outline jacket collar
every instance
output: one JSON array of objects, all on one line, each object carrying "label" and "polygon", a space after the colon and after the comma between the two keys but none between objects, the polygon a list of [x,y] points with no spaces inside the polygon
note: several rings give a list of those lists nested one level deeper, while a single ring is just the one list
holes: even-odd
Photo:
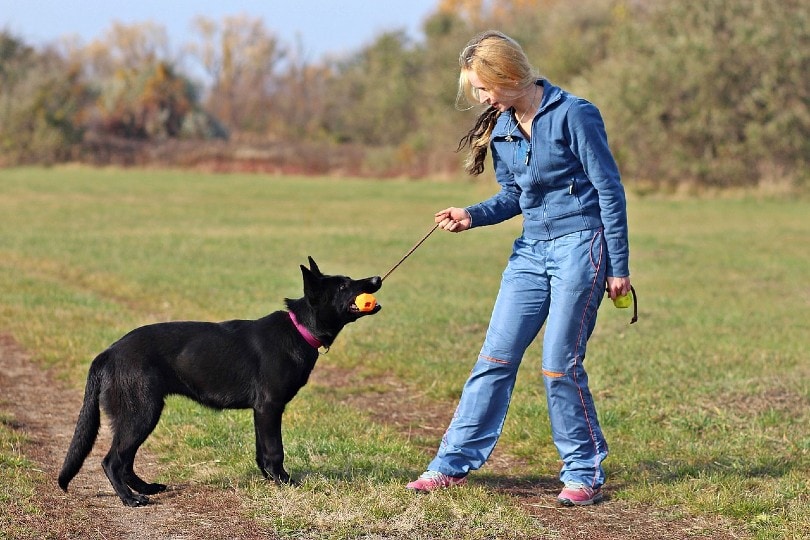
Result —
[{"label": "jacket collar", "polygon": [[[549,107],[553,104],[562,99],[564,92],[560,87],[554,85],[545,79],[538,79],[535,84],[542,84],[543,88],[543,94],[539,109],[535,116],[541,114]],[[498,119],[495,127],[493,130],[492,137],[505,137],[509,132],[509,128],[514,126],[514,112],[511,108],[509,111],[501,114]],[[522,134],[517,130],[513,130],[512,136],[523,138]]]}]

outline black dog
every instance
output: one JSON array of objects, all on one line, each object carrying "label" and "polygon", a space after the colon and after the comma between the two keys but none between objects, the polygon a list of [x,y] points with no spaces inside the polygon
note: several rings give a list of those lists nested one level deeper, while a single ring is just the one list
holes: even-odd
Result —
[{"label": "black dog", "polygon": [[282,414],[286,405],[306,383],[319,355],[319,346],[329,347],[344,326],[366,315],[377,313],[382,307],[378,304],[371,311],[361,312],[354,301],[359,294],[377,292],[383,283],[379,276],[354,281],[348,277],[323,275],[310,256],[310,269],[302,266],[304,298],[284,300],[289,311],[277,311],[257,320],[236,320],[221,322],[170,322],[148,325],[133,330],[96,357],[90,366],[84,399],[74,434],[58,479],[59,486],[65,491],[94,445],[100,425],[100,405],[110,418],[113,435],[112,445],[102,462],[104,470],[116,493],[127,507],[148,504],[148,495],[165,491],[166,485],[145,482],[132,470],[136,452],[157,425],[167,395],[173,394],[185,396],[214,409],[253,409],[256,441],[256,462],[263,475],[279,483],[289,483],[290,477],[283,467],[284,456],[281,427]]}]

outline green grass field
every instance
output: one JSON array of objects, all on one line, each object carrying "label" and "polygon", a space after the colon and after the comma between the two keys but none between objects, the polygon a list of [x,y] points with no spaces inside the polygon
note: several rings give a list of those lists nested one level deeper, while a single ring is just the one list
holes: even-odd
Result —
[{"label": "green grass field", "polygon": [[[631,271],[640,302],[640,321],[628,327],[629,313],[604,303],[586,363],[611,455],[605,465],[616,501],[697,515],[720,516],[761,539],[810,537],[810,201],[755,199],[676,200],[630,197]],[[312,254],[324,271],[360,277],[383,274],[431,227],[434,210],[469,204],[490,195],[494,185],[198,174],[181,172],[30,168],[0,171],[0,332],[11,334],[39,361],[61,373],[67,383],[81,389],[91,358],[130,328],[159,320],[255,318],[282,307],[282,299],[301,296],[300,265]],[[319,364],[355,373],[351,386],[308,385],[289,406],[284,425],[288,470],[304,482],[299,487],[278,489],[263,483],[253,460],[252,414],[244,410],[214,414],[186,400],[173,398],[147,447],[160,457],[165,482],[189,481],[240,487],[250,513],[285,537],[312,533],[324,538],[396,535],[481,538],[527,538],[537,533],[537,525],[513,498],[495,489],[486,468],[471,477],[470,488],[415,499],[401,487],[424,468],[438,439],[401,432],[343,399],[382,379],[397,381],[435,403],[454,403],[478,352],[505,261],[521,225],[516,221],[459,235],[437,232],[385,282],[377,297],[385,306],[381,313],[348,326]],[[526,356],[498,451],[520,464],[514,474],[554,480],[560,466],[549,435],[537,345]],[[0,497],[29,498],[35,508],[32,475],[15,433],[0,421]]]}]

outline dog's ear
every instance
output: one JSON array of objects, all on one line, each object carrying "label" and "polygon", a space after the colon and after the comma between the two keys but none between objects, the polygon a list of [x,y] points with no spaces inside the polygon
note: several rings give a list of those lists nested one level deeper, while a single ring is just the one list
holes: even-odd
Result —
[{"label": "dog's ear", "polygon": [[308,256],[309,263],[310,267],[310,269],[314,275],[318,276],[322,276],[324,274],[322,274],[313,258],[310,256]]},{"label": "dog's ear", "polygon": [[301,264],[300,267],[302,272],[303,282],[304,296],[308,298],[317,296],[319,280],[320,276],[316,274],[311,270]]}]

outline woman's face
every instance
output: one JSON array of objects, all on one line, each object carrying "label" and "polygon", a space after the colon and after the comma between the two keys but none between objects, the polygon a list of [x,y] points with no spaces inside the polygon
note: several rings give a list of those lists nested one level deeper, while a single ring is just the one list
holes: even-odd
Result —
[{"label": "woman's face", "polygon": [[509,109],[514,105],[516,99],[520,96],[520,92],[516,90],[508,90],[501,86],[487,87],[480,79],[474,70],[470,69],[466,71],[466,77],[478,99],[481,104],[487,104],[497,109],[502,113]]}]

